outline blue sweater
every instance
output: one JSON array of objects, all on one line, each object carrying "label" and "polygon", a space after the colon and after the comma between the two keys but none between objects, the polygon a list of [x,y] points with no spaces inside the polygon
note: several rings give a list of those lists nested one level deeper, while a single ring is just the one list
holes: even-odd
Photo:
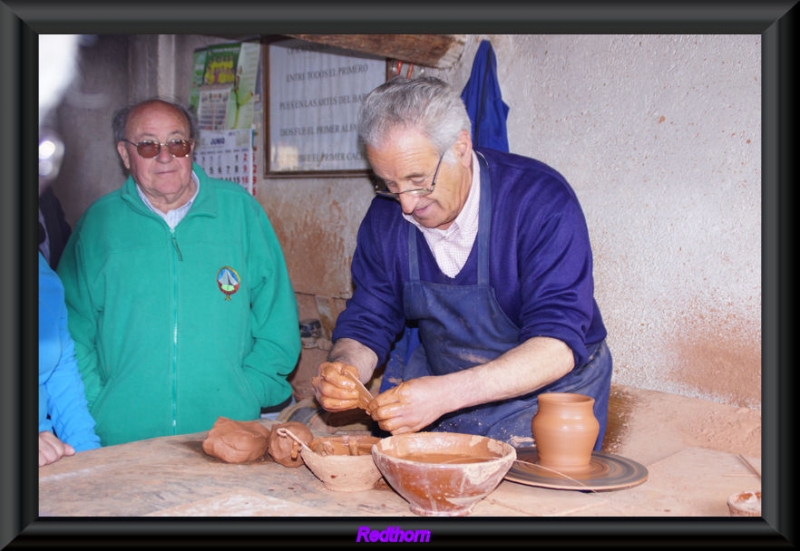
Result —
[{"label": "blue sweater", "polygon": [[95,422],[89,412],[82,382],[74,352],[74,343],[68,330],[66,309],[62,283],[39,252],[39,432],[54,431],[60,440],[73,446],[77,452],[100,447],[100,440],[95,431]]},{"label": "blue sweater", "polygon": [[[492,211],[490,249],[490,281],[500,305],[510,320],[520,328],[519,343],[539,335],[563,340],[572,349],[577,367],[587,360],[586,347],[605,339],[606,331],[594,294],[592,254],[586,222],[576,195],[564,178],[552,168],[536,160],[489,149],[480,149],[488,162],[492,194]],[[404,329],[403,288],[409,277],[407,231],[417,231],[402,215],[399,202],[376,196],[360,226],[351,269],[355,292],[338,318],[332,339],[351,338],[376,351],[381,362],[386,359],[394,341]],[[421,232],[417,232],[421,280],[453,285],[475,284],[477,280],[477,250],[474,246],[465,266],[453,279],[441,272]]]}]

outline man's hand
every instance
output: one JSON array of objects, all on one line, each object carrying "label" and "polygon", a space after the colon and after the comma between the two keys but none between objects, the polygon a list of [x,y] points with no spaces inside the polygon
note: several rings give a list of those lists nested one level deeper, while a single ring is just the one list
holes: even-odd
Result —
[{"label": "man's hand", "polygon": [[348,410],[359,407],[359,394],[354,380],[349,376],[345,372],[358,379],[358,369],[354,366],[338,362],[323,362],[319,367],[319,372],[318,376],[313,377],[311,381],[315,391],[316,398],[322,407],[328,411],[334,412]]},{"label": "man's hand", "polygon": [[47,431],[39,432],[39,467],[53,463],[65,456],[71,456],[76,453],[75,449],[70,445],[63,442],[59,439],[51,432]]},{"label": "man's hand", "polygon": [[420,431],[448,412],[443,408],[443,392],[447,392],[442,386],[441,380],[436,377],[429,376],[406,381],[380,394],[370,403],[368,412],[382,429],[395,435]]}]

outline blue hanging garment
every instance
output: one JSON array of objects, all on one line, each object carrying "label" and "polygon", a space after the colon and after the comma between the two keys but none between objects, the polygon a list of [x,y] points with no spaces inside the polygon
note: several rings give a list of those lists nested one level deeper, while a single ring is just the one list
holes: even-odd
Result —
[{"label": "blue hanging garment", "polygon": [[509,108],[503,101],[501,92],[497,78],[497,65],[495,55],[491,43],[487,40],[483,40],[480,45],[475,57],[470,77],[463,90],[461,96],[464,102],[472,122],[472,131],[473,145],[479,147],[486,147],[506,152],[509,152],[506,123]]}]

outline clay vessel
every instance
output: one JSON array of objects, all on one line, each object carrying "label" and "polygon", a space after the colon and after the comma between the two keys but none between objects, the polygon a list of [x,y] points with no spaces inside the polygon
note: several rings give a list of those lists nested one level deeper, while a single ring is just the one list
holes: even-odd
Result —
[{"label": "clay vessel", "polygon": [[729,510],[731,516],[742,516],[761,517],[761,491],[743,491],[734,493],[728,498],[727,503]]},{"label": "clay vessel", "polygon": [[401,434],[382,439],[372,447],[372,455],[386,482],[402,497],[408,502],[411,512],[424,516],[465,516],[470,514],[477,503],[496,489],[516,459],[516,450],[510,444],[486,437],[467,434],[440,432],[422,432]]},{"label": "clay vessel", "polygon": [[367,435],[346,435],[316,438],[307,447],[302,449],[302,457],[306,465],[328,490],[347,492],[358,492],[372,489],[382,476],[374,462],[371,452],[372,445],[378,442],[379,438]]},{"label": "clay vessel", "polygon": [[593,412],[594,399],[585,395],[573,393],[543,393],[538,396],[538,410],[531,423],[534,440],[538,454],[538,464],[555,472],[574,473],[590,470],[592,453],[599,431],[599,423]]}]

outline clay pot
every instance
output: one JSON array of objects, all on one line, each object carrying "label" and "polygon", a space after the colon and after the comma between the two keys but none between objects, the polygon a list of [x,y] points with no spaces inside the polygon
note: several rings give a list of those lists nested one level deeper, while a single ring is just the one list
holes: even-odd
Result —
[{"label": "clay pot", "polygon": [[538,465],[558,472],[573,473],[589,470],[594,446],[599,432],[599,423],[593,412],[594,399],[585,395],[573,393],[543,393],[538,396],[538,412],[533,417],[531,425],[538,456]]},{"label": "clay pot", "polygon": [[316,438],[300,453],[306,465],[319,480],[324,484],[325,488],[332,491],[351,492],[365,491],[374,488],[376,483],[381,479],[382,475],[375,464],[371,452],[372,445],[379,442],[379,438],[367,435],[353,435],[336,436]]},{"label": "clay pot", "polygon": [[740,516],[761,517],[761,491],[743,491],[734,493],[728,498],[727,503],[729,510],[731,516]]},{"label": "clay pot", "polygon": [[496,489],[516,459],[516,449],[507,443],[489,438],[469,434],[438,432],[423,432],[397,435],[382,439],[371,448],[375,463],[389,485],[408,502],[412,513],[424,516],[468,516],[476,504]]}]

